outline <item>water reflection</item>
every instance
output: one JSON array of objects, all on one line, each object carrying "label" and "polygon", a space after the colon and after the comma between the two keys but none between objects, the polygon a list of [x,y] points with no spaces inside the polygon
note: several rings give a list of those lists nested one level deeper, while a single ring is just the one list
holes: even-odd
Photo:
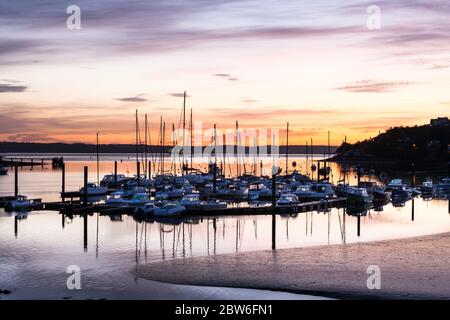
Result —
[{"label": "water reflection", "polygon": [[[89,214],[73,215],[60,212],[61,230],[65,231],[68,224],[73,224],[74,220],[80,220],[83,234],[82,249],[87,254],[92,247],[97,259],[102,253],[102,236],[114,229],[113,225],[118,224],[120,228],[119,234],[130,234],[130,221],[134,225],[135,262],[140,263],[142,259],[148,263],[148,252],[152,252],[152,260],[155,260],[155,253],[159,251],[160,259],[175,258],[198,255],[213,255],[230,252],[237,252],[258,249],[279,248],[319,244],[347,244],[348,230],[354,230],[350,235],[351,242],[362,240],[385,239],[385,231],[381,227],[390,225],[390,232],[401,226],[403,230],[399,230],[397,236],[408,236],[410,231],[423,234],[450,230],[448,227],[438,230],[439,221],[450,221],[449,216],[434,212],[434,222],[427,225],[427,221],[423,219],[427,212],[423,207],[430,202],[419,198],[401,202],[402,206],[386,203],[366,206],[325,209],[292,214],[256,216],[178,217],[145,217],[141,216]],[[14,236],[18,239],[20,223],[30,215],[24,212],[11,214],[14,218]],[[422,209],[418,211],[422,225],[416,225],[416,206],[418,200]],[[56,213],[39,213],[53,220],[57,215]],[[404,217],[405,212],[410,212],[410,224],[406,224]],[[89,243],[90,235],[95,241],[93,248]],[[402,212],[407,205],[411,207],[406,211]],[[400,207],[402,211],[394,213]],[[299,230],[304,230],[303,237]],[[366,237],[365,225],[368,229]],[[41,235],[48,238],[50,235]]]},{"label": "water reflection", "polygon": [[[424,194],[422,198],[406,199],[396,199],[392,202],[376,203],[367,207],[329,208],[300,213],[279,215],[147,218],[141,216],[115,215],[77,215],[45,211],[7,213],[0,209],[0,257],[2,261],[0,268],[0,282],[9,287],[20,287],[30,283],[28,275],[36,273],[36,277],[42,277],[51,270],[56,274],[63,273],[68,264],[79,264],[97,286],[104,286],[105,274],[113,274],[116,282],[123,283],[129,281],[129,270],[139,264],[161,260],[247,251],[275,249],[390,239],[439,233],[450,231],[450,201],[448,195],[438,194],[434,197]],[[35,168],[31,170],[20,170],[19,192],[46,201],[58,201],[61,188],[61,171]],[[82,173],[84,163],[67,163],[66,172],[66,190],[76,190],[83,184]],[[0,194],[9,195],[14,192],[12,175],[0,177]],[[113,166],[107,163],[101,163],[101,173],[108,173]],[[339,166],[332,164],[333,179],[339,179]],[[129,164],[125,161],[119,165],[119,171],[123,172]],[[355,178],[351,170],[348,174],[350,180]],[[43,287],[43,283],[36,280],[36,286]],[[134,273],[132,281],[138,281]],[[53,278],[44,278],[51,283]],[[96,170],[89,170],[93,175]],[[395,174],[389,173],[390,178]],[[101,199],[88,199],[92,201]]]}]

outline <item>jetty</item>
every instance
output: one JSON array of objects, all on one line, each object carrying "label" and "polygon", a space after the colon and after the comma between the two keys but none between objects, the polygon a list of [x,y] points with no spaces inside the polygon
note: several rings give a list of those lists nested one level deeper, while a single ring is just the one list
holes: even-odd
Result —
[{"label": "jetty", "polygon": [[[315,201],[306,202],[292,205],[276,205],[275,207],[269,204],[265,205],[251,206],[232,206],[220,209],[209,209],[205,208],[199,209],[187,209],[183,216],[201,216],[254,215],[285,214],[292,214],[318,210],[325,210],[333,208],[342,208],[346,206],[346,198],[341,197],[327,200]],[[133,214],[135,207],[131,206],[124,206],[120,207],[106,204],[85,203],[82,201],[61,201],[59,202],[43,202],[39,210],[43,210],[58,211],[59,213],[66,214],[80,215],[98,213],[103,215]]]},{"label": "jetty", "polygon": [[0,165],[12,167],[18,166],[19,167],[23,167],[44,166],[50,164],[57,167],[61,166],[64,161],[62,157],[51,157],[53,158],[45,157],[18,157],[12,156],[8,157],[0,156]]}]

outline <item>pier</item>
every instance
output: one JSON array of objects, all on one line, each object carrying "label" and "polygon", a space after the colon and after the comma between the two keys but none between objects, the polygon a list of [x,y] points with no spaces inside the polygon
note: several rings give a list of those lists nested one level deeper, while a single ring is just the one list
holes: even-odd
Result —
[{"label": "pier", "polygon": [[63,163],[63,158],[61,157],[46,158],[40,157],[13,157],[15,156],[8,157],[4,157],[0,156],[0,165],[13,167],[15,166],[24,167],[31,166],[29,167],[38,166],[44,166],[50,164],[54,166],[61,166]]},{"label": "pier", "polygon": [[[274,207],[270,205],[251,206],[239,207],[229,207],[222,209],[188,209],[182,216],[199,216],[252,215],[285,214],[292,214],[317,210],[324,210],[334,208],[342,208],[346,206],[346,198],[336,198],[327,200],[306,202],[293,205],[278,205]],[[80,201],[66,201],[64,202],[52,202],[42,203],[41,210],[59,211],[61,213],[78,215],[98,213],[106,215],[111,214],[132,214],[135,208],[131,206],[120,207],[106,204],[86,204]]]}]

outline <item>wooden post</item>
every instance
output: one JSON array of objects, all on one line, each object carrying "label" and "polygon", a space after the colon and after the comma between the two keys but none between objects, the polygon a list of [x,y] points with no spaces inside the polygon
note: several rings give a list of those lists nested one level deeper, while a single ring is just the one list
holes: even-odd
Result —
[{"label": "wooden post", "polygon": [[62,200],[64,203],[65,199],[65,163],[62,163],[62,181],[61,194]]},{"label": "wooden post", "polygon": [[16,198],[18,195],[18,167],[16,163],[15,168],[15,187],[14,192]]},{"label": "wooden post", "polygon": [[63,213],[61,214],[62,220],[62,229],[66,228],[65,227],[65,214]]},{"label": "wooden post", "polygon": [[84,246],[83,246],[85,251],[87,251],[88,241],[88,215],[86,212],[83,216],[83,221],[84,229],[83,227],[84,233],[84,238],[83,236],[84,242]]},{"label": "wooden post", "polygon": [[361,217],[359,213],[357,216],[357,235],[359,238],[360,234],[360,219]]},{"label": "wooden post", "polygon": [[137,185],[139,188],[140,184],[140,163],[141,162],[137,161]]},{"label": "wooden post", "polygon": [[317,182],[321,181],[320,180],[320,161],[317,161]]},{"label": "wooden post", "polygon": [[276,248],[276,201],[276,176],[273,171],[272,174],[272,221],[272,250],[275,250]]},{"label": "wooden post", "polygon": [[260,164],[260,175],[262,178],[263,172],[263,162],[261,159]]},{"label": "wooden post", "polygon": [[215,196],[217,189],[217,187],[216,189],[217,185],[217,168],[216,163],[214,163],[213,172],[213,192]]},{"label": "wooden post", "polygon": [[87,183],[88,185],[88,167],[86,166],[84,166],[84,204],[87,204],[88,196]]},{"label": "wooden post", "polygon": [[116,187],[117,181],[117,161],[114,161],[114,184]]},{"label": "wooden post", "polygon": [[272,206],[274,209],[275,211],[276,203],[276,176],[273,172],[272,175]]},{"label": "wooden post", "polygon": [[14,220],[14,232],[16,239],[18,235],[18,217],[19,216],[15,215]]},{"label": "wooden post", "polygon": [[414,200],[416,199],[412,198],[412,202],[411,213],[411,221],[414,221],[415,217],[415,205]]},{"label": "wooden post", "polygon": [[411,185],[413,189],[415,186],[415,166],[414,162],[412,162],[411,167]]}]

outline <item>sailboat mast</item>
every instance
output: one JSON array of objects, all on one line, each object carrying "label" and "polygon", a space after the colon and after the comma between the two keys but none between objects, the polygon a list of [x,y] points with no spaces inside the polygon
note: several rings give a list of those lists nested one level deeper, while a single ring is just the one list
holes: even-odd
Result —
[{"label": "sailboat mast", "polygon": [[222,144],[223,160],[223,172],[221,173],[225,178],[226,176],[226,145],[226,137],[224,133],[223,135]]},{"label": "sailboat mast", "polygon": [[331,153],[330,150],[330,131],[328,131],[328,158],[330,154]]},{"label": "sailboat mast", "polygon": [[308,167],[309,163],[309,156],[308,141],[305,142],[306,150],[306,174],[308,177],[309,171]]},{"label": "sailboat mast", "polygon": [[238,137],[239,133],[239,127],[238,122],[237,120],[235,124],[236,130],[235,144],[236,146],[236,155],[237,171],[237,175],[239,178],[240,174],[240,169],[239,152],[239,141]]},{"label": "sailboat mast", "polygon": [[96,138],[96,153],[97,169],[97,185],[99,185],[99,134],[97,131]]},{"label": "sailboat mast", "polygon": [[135,137],[136,155],[136,172],[137,174],[139,170],[138,165],[139,167],[139,155],[138,138],[138,111],[136,108],[135,130]]},{"label": "sailboat mast", "polygon": [[288,170],[289,152],[289,122],[287,122],[286,133],[286,157],[285,172],[286,176],[288,174]]},{"label": "sailboat mast", "polygon": [[217,164],[217,139],[216,124],[214,124],[214,151],[215,167]]},{"label": "sailboat mast", "polygon": [[148,138],[148,125],[147,114],[145,114],[145,122],[144,127],[145,125],[145,148],[144,152],[145,156],[144,169],[145,176],[147,176],[147,169],[148,162],[147,158]]},{"label": "sailboat mast", "polygon": [[189,127],[190,133],[190,167],[192,170],[193,166],[193,111],[191,107],[190,114],[190,129]]},{"label": "sailboat mast", "polygon": [[163,122],[162,139],[162,172],[164,175],[165,163],[165,149],[164,151],[165,143],[165,121]]},{"label": "sailboat mast", "polygon": [[186,101],[186,91],[184,91],[183,98],[183,144],[182,148],[183,152],[182,159],[182,175],[184,175],[185,163],[185,131],[186,123],[185,119]]},{"label": "sailboat mast", "polygon": [[162,175],[162,160],[163,154],[162,150],[163,146],[163,139],[162,116],[160,118],[160,126],[159,130],[160,140],[160,146],[159,151],[160,149],[159,160],[159,170]]},{"label": "sailboat mast", "polygon": [[[175,148],[175,126],[173,122],[172,125],[172,147]],[[176,165],[175,154],[173,151],[173,165],[172,163],[173,169],[173,173],[175,177],[176,174]]]}]

